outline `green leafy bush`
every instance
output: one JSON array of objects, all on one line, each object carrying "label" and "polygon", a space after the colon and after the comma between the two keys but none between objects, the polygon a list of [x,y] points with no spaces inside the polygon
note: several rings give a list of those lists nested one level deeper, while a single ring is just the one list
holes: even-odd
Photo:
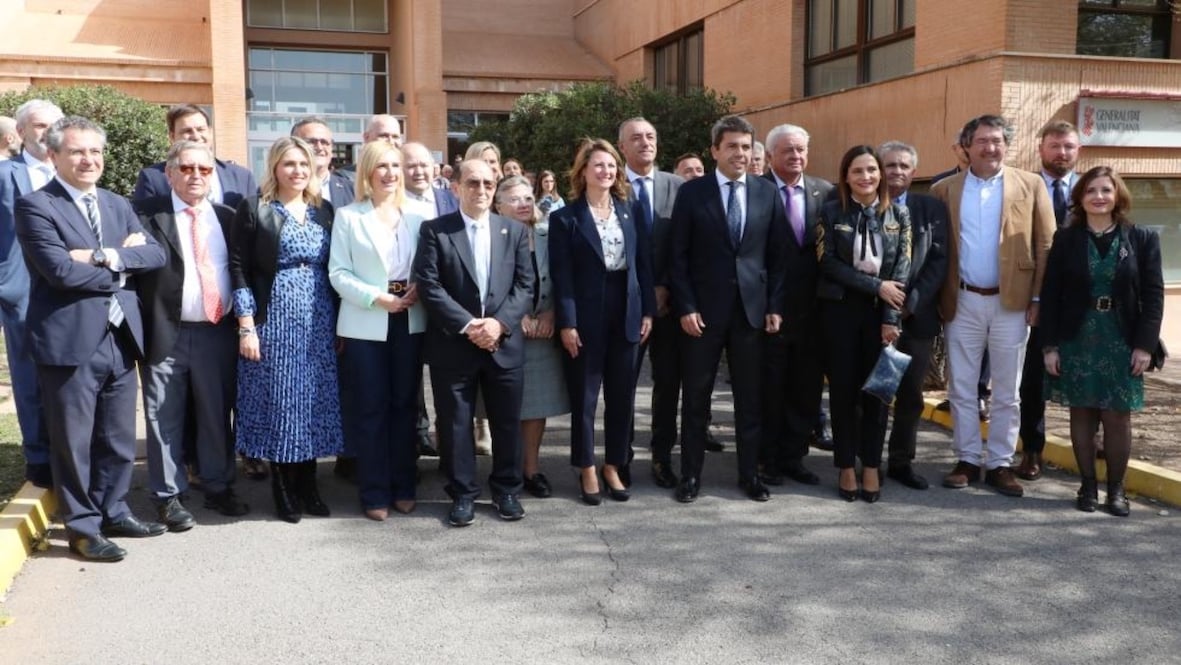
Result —
[{"label": "green leafy bush", "polygon": [[471,141],[491,141],[501,149],[503,158],[513,157],[520,160],[528,170],[550,169],[562,175],[570,168],[580,140],[585,137],[602,138],[617,143],[619,123],[626,119],[640,115],[650,121],[658,132],[658,164],[670,169],[676,157],[686,152],[700,152],[708,161],[709,131],[715,120],[729,113],[736,98],[707,89],[694,90],[683,96],[666,90],[653,90],[640,80],[621,87],[607,82],[581,83],[559,92],[530,93],[519,97],[508,119],[479,124],[470,136]]},{"label": "green leafy bush", "polygon": [[17,108],[25,101],[36,98],[49,100],[60,106],[65,114],[87,117],[101,125],[107,134],[104,174],[99,185],[125,196],[132,194],[139,171],[145,166],[159,161],[167,151],[168,141],[165,118],[166,110],[162,107],[128,95],[110,86],[80,85],[64,87],[34,87],[24,91],[3,93],[0,97],[0,115],[14,116]]}]

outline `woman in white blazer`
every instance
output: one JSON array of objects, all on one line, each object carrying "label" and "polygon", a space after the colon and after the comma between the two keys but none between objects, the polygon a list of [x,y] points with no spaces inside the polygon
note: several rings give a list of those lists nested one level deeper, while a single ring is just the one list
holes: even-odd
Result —
[{"label": "woman in white blazer", "polygon": [[341,298],[336,332],[343,345],[340,362],[342,401],[342,415],[346,448],[357,453],[360,502],[367,517],[379,521],[387,519],[390,507],[404,514],[415,509],[417,389],[421,378],[421,338],[426,326],[426,314],[418,300],[414,283],[409,282],[421,217],[403,212],[404,190],[401,152],[383,141],[364,146],[358,163],[354,203],[337,210],[333,228],[329,265],[329,279]]}]

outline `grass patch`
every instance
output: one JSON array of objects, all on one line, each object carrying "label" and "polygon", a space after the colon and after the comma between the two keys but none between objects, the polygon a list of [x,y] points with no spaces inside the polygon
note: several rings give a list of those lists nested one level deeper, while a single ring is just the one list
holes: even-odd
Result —
[{"label": "grass patch", "polygon": [[16,414],[2,414],[0,418],[0,510],[6,505],[20,488],[24,481],[25,462],[21,445],[21,437]]}]

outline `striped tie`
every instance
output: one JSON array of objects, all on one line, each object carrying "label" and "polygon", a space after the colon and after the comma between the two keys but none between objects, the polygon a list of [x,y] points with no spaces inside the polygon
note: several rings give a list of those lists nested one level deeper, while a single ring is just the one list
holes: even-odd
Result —
[{"label": "striped tie", "polygon": [[[101,248],[103,244],[101,221],[99,216],[96,198],[94,195],[88,194],[83,196],[83,200],[86,210],[89,224]],[[116,295],[112,293],[108,302],[108,321],[112,328],[117,328],[125,321],[125,315]]]}]

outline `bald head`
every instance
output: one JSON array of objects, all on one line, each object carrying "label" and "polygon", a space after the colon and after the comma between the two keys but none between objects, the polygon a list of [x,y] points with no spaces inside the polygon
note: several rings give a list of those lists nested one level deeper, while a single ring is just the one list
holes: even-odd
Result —
[{"label": "bald head", "polygon": [[405,185],[407,190],[420,195],[425,193],[432,185],[434,169],[434,160],[432,154],[426,146],[417,142],[409,142],[402,145],[403,166]]},{"label": "bald head", "polygon": [[383,140],[397,147],[402,147],[403,139],[400,122],[394,116],[386,114],[378,114],[371,118],[363,134],[363,141],[367,143],[379,140]]},{"label": "bald head", "polygon": [[16,121],[12,118],[5,116],[0,116],[0,160],[8,159],[19,153],[21,143],[21,139],[16,128]]}]

